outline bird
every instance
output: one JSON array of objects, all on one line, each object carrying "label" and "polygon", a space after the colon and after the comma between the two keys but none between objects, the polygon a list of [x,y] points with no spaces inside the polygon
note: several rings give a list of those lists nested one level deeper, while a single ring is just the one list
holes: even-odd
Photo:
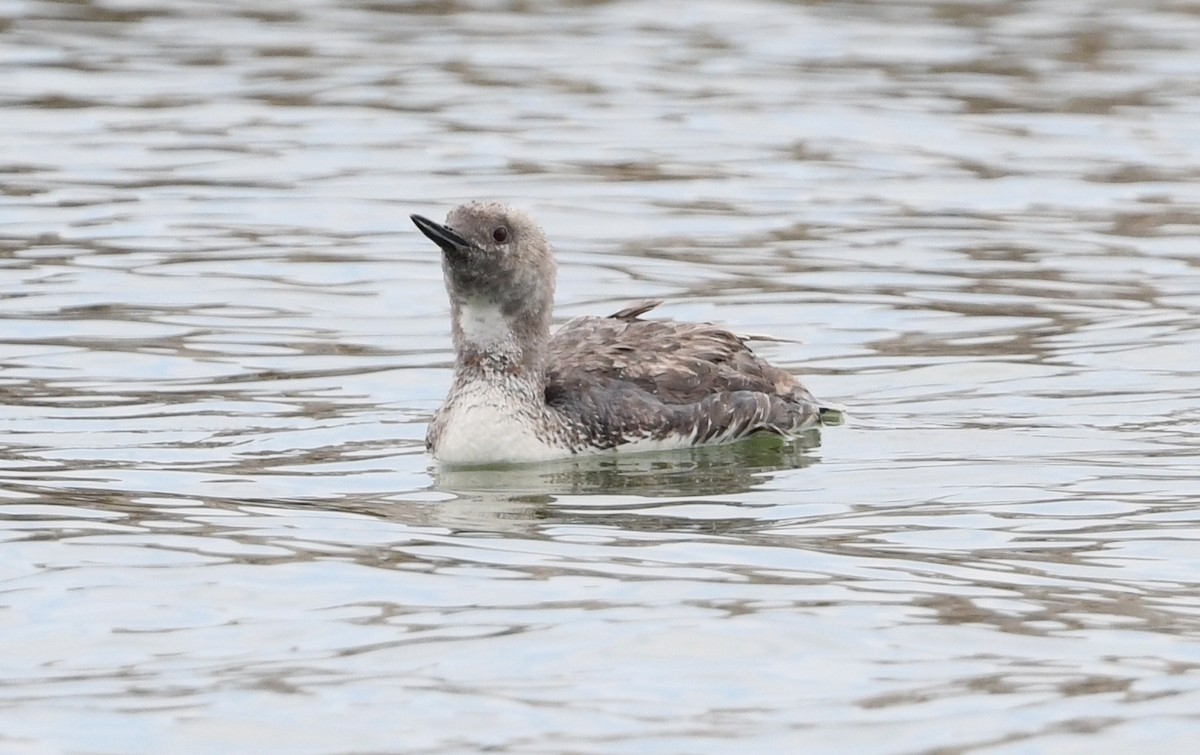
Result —
[{"label": "bird", "polygon": [[454,466],[528,464],[597,453],[663,450],[732,442],[761,432],[790,437],[818,425],[841,423],[841,407],[817,400],[792,373],[764,361],[743,338],[716,324],[642,318],[662,302],[644,301],[606,316],[580,316],[551,331],[557,270],[553,250],[542,228],[528,212],[496,201],[473,201],[452,208],[442,224],[415,213],[409,217],[419,230],[440,248],[444,281],[449,300],[455,361],[450,391],[427,427],[426,448],[439,463]]}]

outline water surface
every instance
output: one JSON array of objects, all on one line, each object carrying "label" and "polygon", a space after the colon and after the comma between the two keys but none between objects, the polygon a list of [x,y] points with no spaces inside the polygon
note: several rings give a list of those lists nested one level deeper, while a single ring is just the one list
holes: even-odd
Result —
[{"label": "water surface", "polygon": [[[862,752],[1188,752],[1200,733],[1200,453],[1200,139],[1200,13],[1188,3],[1047,2],[451,3],[29,2],[0,7],[0,527],[1,748],[14,752]],[[664,314],[774,336],[760,351],[803,375],[816,394],[851,406],[850,420],[803,447],[762,440],[730,447],[484,473],[438,470],[421,448],[425,424],[447,389],[451,354],[437,251],[406,220],[475,197],[500,197],[532,210],[558,247],[560,319],[662,297]]]}]

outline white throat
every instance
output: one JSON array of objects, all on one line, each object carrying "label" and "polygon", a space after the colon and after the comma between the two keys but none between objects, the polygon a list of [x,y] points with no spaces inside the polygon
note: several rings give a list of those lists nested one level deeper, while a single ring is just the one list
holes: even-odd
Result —
[{"label": "white throat", "polygon": [[459,307],[457,324],[465,342],[486,353],[517,350],[515,336],[498,303],[483,299],[468,299]]}]

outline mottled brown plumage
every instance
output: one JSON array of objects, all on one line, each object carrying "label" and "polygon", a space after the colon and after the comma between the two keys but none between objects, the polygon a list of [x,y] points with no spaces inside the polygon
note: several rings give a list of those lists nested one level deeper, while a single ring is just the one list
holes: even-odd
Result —
[{"label": "mottled brown plumage", "polygon": [[645,302],[604,317],[581,317],[566,323],[551,337],[549,324],[555,281],[555,266],[550,246],[539,226],[526,214],[499,203],[472,203],[452,209],[444,225],[413,215],[417,227],[443,249],[443,268],[452,309],[452,331],[456,353],[454,384],[430,426],[426,443],[437,458],[450,463],[471,464],[534,461],[604,450],[667,448],[733,440],[760,431],[789,434],[821,423],[824,409],[793,375],[758,358],[743,339],[714,324],[641,319],[660,302]]},{"label": "mottled brown plumage", "polygon": [[662,303],[653,301],[622,310],[607,317],[580,317],[567,322],[550,339],[546,371],[549,384],[574,381],[586,375],[629,381],[668,404],[691,404],[715,393],[731,391],[751,391],[775,395],[795,401],[816,401],[792,374],[771,365],[756,355],[742,338],[725,329],[710,323],[685,323],[669,320],[644,320],[639,318]]}]

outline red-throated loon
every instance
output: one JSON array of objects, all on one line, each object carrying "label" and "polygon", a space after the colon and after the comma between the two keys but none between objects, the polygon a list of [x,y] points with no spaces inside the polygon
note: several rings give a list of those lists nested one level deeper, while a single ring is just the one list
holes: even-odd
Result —
[{"label": "red-throated loon", "polygon": [[446,464],[471,465],[537,462],[596,452],[670,449],[732,441],[762,431],[788,435],[840,418],[840,411],[815,399],[796,377],[756,356],[743,339],[714,324],[639,319],[659,302],[647,302],[604,317],[579,317],[550,332],[557,269],[551,247],[539,225],[526,213],[500,203],[472,202],[452,209],[443,225],[413,214],[415,226],[442,249],[444,278],[452,309],[452,337],[456,355],[452,387],[428,428],[426,445],[436,459]]}]

